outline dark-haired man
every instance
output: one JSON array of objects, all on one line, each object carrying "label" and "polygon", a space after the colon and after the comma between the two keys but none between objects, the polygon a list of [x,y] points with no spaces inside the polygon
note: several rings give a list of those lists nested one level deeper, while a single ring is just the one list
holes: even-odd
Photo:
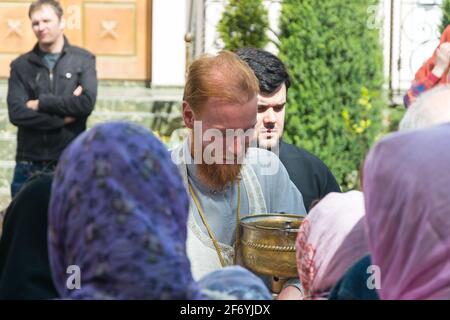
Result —
[{"label": "dark-haired man", "polygon": [[291,179],[302,194],[306,209],[309,210],[312,202],[320,199],[330,192],[340,192],[339,186],[330,170],[320,159],[303,149],[287,143],[282,140],[285,116],[285,108],[287,97],[287,91],[291,84],[289,75],[284,65],[278,57],[264,50],[250,47],[240,49],[235,53],[246,62],[254,72],[259,81],[260,93],[258,97],[258,109],[256,129],[259,147],[273,151],[279,155],[281,161],[286,168]]},{"label": "dark-haired man", "polygon": [[7,102],[10,122],[18,128],[16,162],[11,190],[12,198],[18,192],[27,179],[37,172],[51,172],[54,168],[59,157],[64,148],[78,135],[86,129],[86,122],[94,107],[97,93],[97,82],[95,56],[85,50],[70,45],[64,35],[63,9],[57,0],[39,0],[32,3],[29,10],[29,16],[37,42],[33,50],[19,57],[11,63],[11,72],[9,81]]}]

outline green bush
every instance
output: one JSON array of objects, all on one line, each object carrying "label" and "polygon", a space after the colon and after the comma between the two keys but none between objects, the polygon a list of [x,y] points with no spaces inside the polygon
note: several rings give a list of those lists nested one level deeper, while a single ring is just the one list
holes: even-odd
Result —
[{"label": "green bush", "polygon": [[280,24],[280,58],[287,64],[293,83],[289,92],[285,130],[285,140],[303,147],[320,157],[330,168],[344,190],[359,188],[358,170],[369,148],[380,135],[382,128],[382,110],[385,106],[382,89],[383,81],[383,58],[379,30],[371,26],[370,5],[377,5],[377,1],[367,0],[354,0],[350,1],[334,0],[319,1],[315,0],[283,0]]},{"label": "green bush", "polygon": [[268,25],[268,14],[263,4],[263,0],[229,0],[218,26],[218,32],[225,45],[225,49],[234,51],[235,50],[247,46],[262,48],[267,44],[269,40],[267,35]]},{"label": "green bush", "polygon": [[450,0],[443,0],[442,7],[442,13],[443,13],[440,31],[441,31],[441,34],[450,23]]},{"label": "green bush", "polygon": [[386,107],[383,111],[383,126],[384,130],[382,131],[380,135],[384,135],[393,132],[398,131],[399,125],[406,111],[406,109],[403,104],[399,105],[395,105],[388,107]]}]

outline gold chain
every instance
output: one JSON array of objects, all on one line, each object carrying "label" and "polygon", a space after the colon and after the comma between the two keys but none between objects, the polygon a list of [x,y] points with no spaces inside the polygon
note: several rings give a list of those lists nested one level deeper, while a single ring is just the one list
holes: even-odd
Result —
[{"label": "gold chain", "polygon": [[[188,183],[189,187],[189,191],[193,199],[201,218],[203,223],[206,228],[209,235],[213,243],[219,258],[222,267],[226,266],[222,253],[220,249],[219,244],[211,230],[200,204],[200,203],[190,183]],[[237,201],[236,224],[236,238],[234,258],[234,263],[236,264],[237,249],[239,242],[239,233],[240,211],[240,182],[238,182],[237,189]]]}]

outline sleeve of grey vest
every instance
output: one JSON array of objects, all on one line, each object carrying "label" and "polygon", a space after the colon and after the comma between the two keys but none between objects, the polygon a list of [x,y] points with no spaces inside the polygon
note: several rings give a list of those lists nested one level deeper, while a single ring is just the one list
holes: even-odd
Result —
[{"label": "sleeve of grey vest", "polygon": [[40,113],[26,107],[26,103],[30,98],[22,79],[14,66],[12,64],[11,69],[10,77],[8,81],[8,88],[7,101],[9,118],[11,123],[15,126],[44,131],[53,130],[64,126],[64,119],[58,116]]},{"label": "sleeve of grey vest", "polygon": [[291,214],[295,214],[306,215],[306,211],[303,200],[303,197],[301,193],[290,179],[289,175],[286,169],[282,163],[277,159],[279,162],[276,178],[277,177],[275,182],[272,186],[275,196],[272,198],[275,198],[273,208],[277,212],[283,212]]},{"label": "sleeve of grey vest", "polygon": [[79,85],[82,87],[82,94],[79,96],[71,95],[63,96],[59,96],[52,94],[41,94],[39,97],[39,111],[45,113],[52,114],[64,117],[69,116],[69,117],[80,118],[88,117],[92,112],[95,105],[97,94],[97,85],[96,58],[92,55],[87,60],[82,70],[80,77]]}]

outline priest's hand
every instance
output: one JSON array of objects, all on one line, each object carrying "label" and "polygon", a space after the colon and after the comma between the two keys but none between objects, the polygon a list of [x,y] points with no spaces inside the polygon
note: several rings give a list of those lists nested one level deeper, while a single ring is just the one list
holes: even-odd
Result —
[{"label": "priest's hand", "polygon": [[304,298],[302,293],[299,289],[294,286],[289,285],[291,286],[286,286],[279,294],[277,298],[277,300],[301,300]]}]

